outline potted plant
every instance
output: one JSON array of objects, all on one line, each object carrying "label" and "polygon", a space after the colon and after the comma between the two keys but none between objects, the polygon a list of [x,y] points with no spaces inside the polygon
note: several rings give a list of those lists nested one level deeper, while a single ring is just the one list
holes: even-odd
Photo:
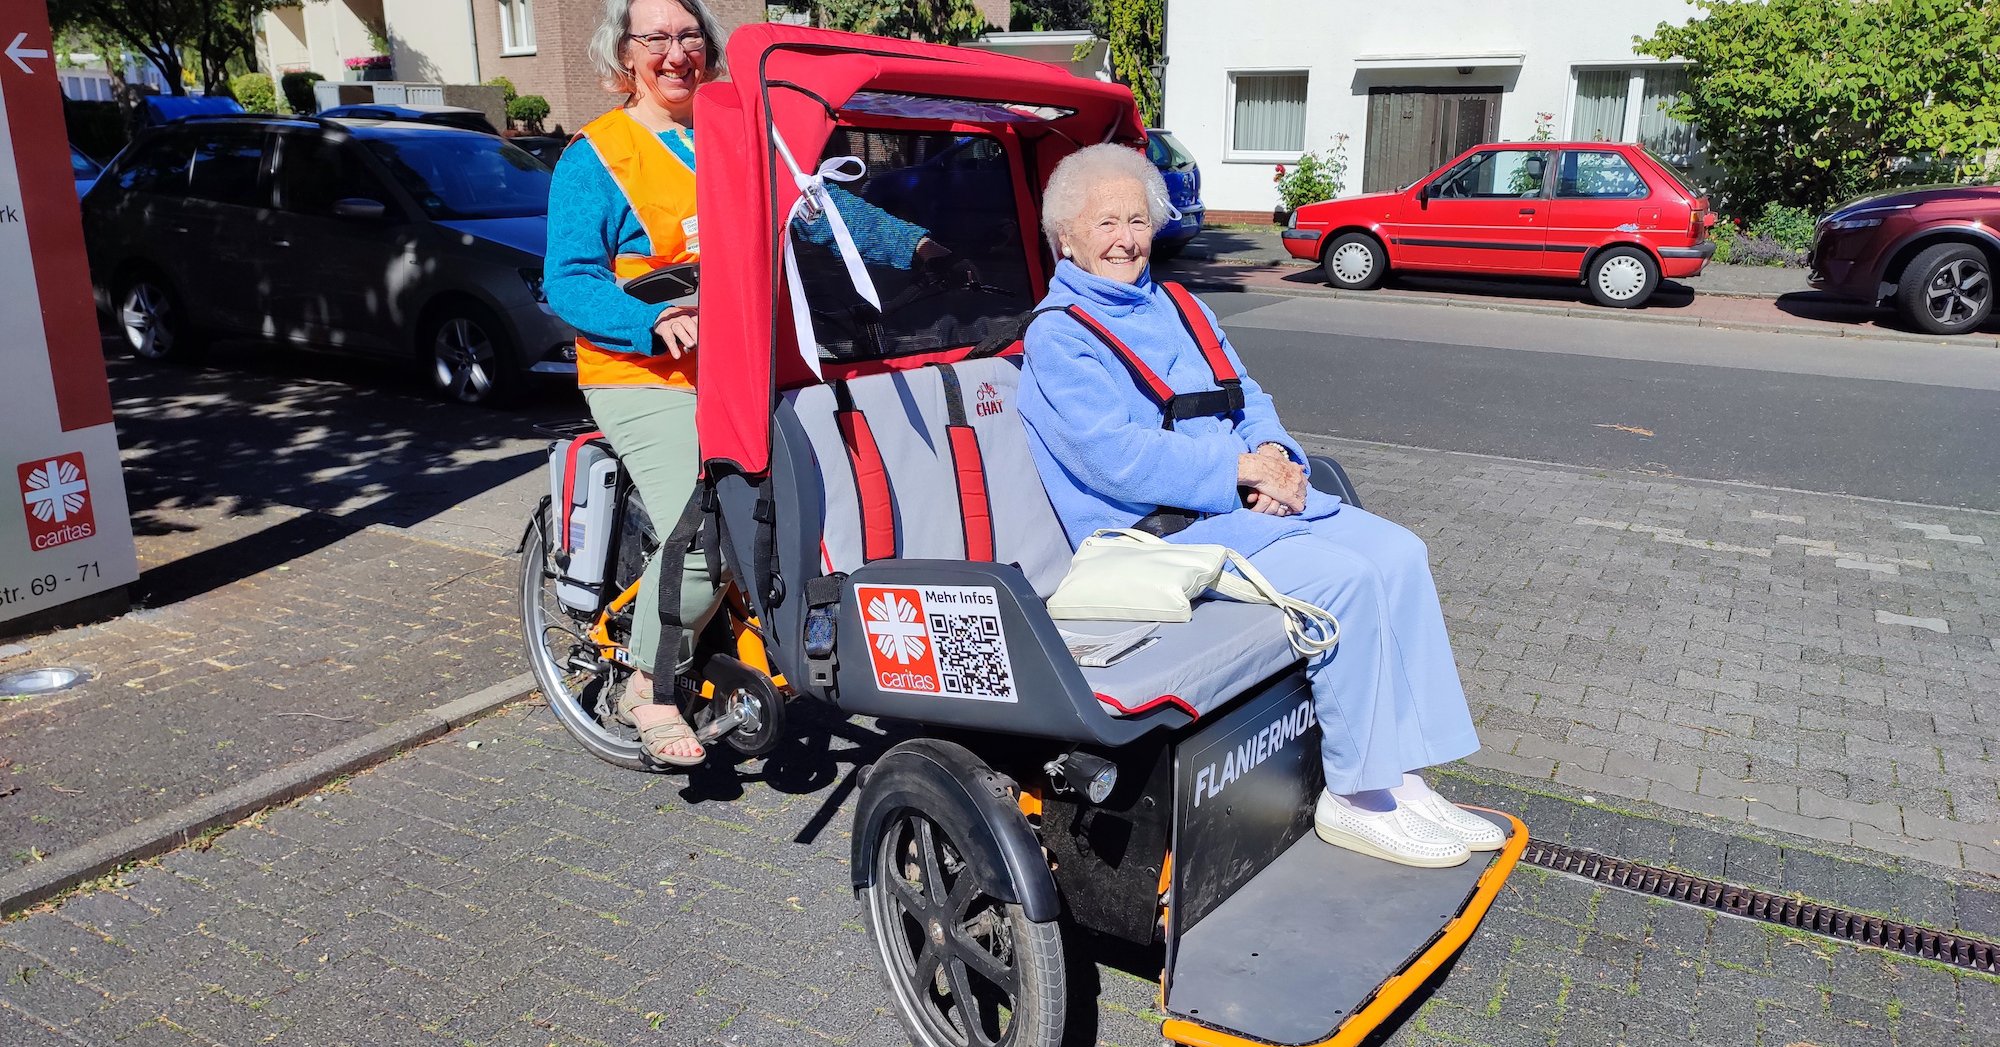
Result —
[{"label": "potted plant", "polygon": [[387,53],[348,57],[345,61],[348,79],[352,81],[379,81],[392,79],[392,59]]}]

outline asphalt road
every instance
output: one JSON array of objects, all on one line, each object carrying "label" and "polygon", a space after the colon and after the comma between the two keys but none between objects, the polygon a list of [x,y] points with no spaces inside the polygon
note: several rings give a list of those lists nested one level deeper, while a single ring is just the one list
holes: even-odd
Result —
[{"label": "asphalt road", "polygon": [[1225,293],[1205,295],[1252,373],[1272,394],[1292,431],[1602,468],[1616,468],[1986,510],[2000,508],[2000,354],[1992,349],[1674,326],[1457,308]]}]

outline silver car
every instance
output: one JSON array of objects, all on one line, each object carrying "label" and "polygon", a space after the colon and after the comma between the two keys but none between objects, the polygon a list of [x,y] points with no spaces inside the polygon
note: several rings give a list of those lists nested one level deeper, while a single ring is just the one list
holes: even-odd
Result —
[{"label": "silver car", "polygon": [[550,170],[536,159],[491,135],[419,123],[254,116],[190,119],[141,133],[114,161],[83,203],[86,243],[101,308],[110,309],[126,345],[139,357],[165,361],[193,356],[208,337],[242,336],[420,362],[441,396],[468,403],[497,404],[518,394],[533,374],[575,376],[573,331],[548,308],[541,289]]}]

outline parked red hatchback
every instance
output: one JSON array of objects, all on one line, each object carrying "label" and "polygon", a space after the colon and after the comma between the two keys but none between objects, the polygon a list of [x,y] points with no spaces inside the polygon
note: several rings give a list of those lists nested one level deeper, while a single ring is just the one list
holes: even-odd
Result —
[{"label": "parked red hatchback", "polygon": [[1819,220],[1809,264],[1809,282],[1820,290],[1868,302],[1892,301],[1906,321],[1930,334],[1960,334],[1977,328],[1992,315],[1995,304],[1994,274],[2000,271],[2000,186],[1945,186],[1878,194],[1849,203]]},{"label": "parked red hatchback", "polygon": [[1355,290],[1374,288],[1393,270],[1580,279],[1600,305],[1627,308],[1643,305],[1664,278],[1697,276],[1715,250],[1707,231],[1714,221],[1706,198],[1692,191],[1670,167],[1635,144],[1596,142],[1520,142],[1479,145],[1405,189],[1308,204],[1295,211],[1283,237],[1290,255],[1319,262],[1330,285]]}]

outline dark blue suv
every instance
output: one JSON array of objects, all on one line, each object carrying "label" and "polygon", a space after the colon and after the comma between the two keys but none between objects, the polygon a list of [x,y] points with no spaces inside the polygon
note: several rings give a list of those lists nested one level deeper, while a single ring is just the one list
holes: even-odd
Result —
[{"label": "dark blue suv", "polygon": [[1147,156],[1160,172],[1166,184],[1171,202],[1182,215],[1179,219],[1170,221],[1155,233],[1153,252],[1157,257],[1170,258],[1177,254],[1201,231],[1205,209],[1200,197],[1200,172],[1194,159],[1169,131],[1148,129]]}]

